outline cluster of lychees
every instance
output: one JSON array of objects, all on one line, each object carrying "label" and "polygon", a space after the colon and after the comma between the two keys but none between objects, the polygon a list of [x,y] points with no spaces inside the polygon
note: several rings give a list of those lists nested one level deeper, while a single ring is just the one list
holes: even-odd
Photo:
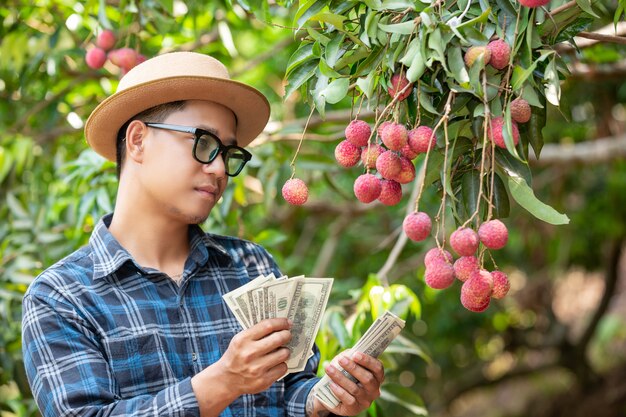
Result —
[{"label": "cluster of lychees", "polygon": [[[508,292],[510,285],[507,275],[501,271],[496,270],[490,272],[484,269],[477,255],[481,242],[485,249],[495,250],[503,248],[508,240],[508,231],[506,227],[500,220],[494,219],[481,224],[477,232],[468,227],[460,227],[451,234],[449,241],[451,247],[460,257],[455,260],[450,252],[442,248],[436,247],[429,250],[425,257],[425,283],[430,287],[436,289],[444,289],[450,287],[454,282],[456,278],[463,283],[461,290],[461,304],[470,311],[482,312],[489,306],[491,298],[502,299]],[[422,212],[414,212],[407,216],[403,223],[404,232],[413,241],[423,241],[430,235],[432,224],[431,220],[427,214]]]},{"label": "cluster of lychees", "polygon": [[87,65],[93,69],[99,69],[103,67],[107,59],[114,65],[118,66],[121,70],[121,73],[124,74],[140,63],[146,60],[146,57],[131,48],[125,47],[114,49],[117,40],[115,34],[110,30],[104,30],[97,36],[95,45],[91,45],[86,53],[85,60]]},{"label": "cluster of lychees", "polygon": [[[485,46],[472,46],[465,52],[464,61],[469,68],[480,59],[484,65],[489,65],[498,70],[504,70],[509,64],[511,48],[503,39],[497,39],[490,42]],[[514,145],[518,144],[520,135],[517,123],[525,123],[529,121],[531,116],[531,109],[529,104],[524,98],[517,98],[509,104],[510,108],[512,123],[511,130]],[[505,127],[505,122],[502,116],[491,118],[490,126],[488,132],[488,138],[501,148],[506,148],[503,131]]]}]

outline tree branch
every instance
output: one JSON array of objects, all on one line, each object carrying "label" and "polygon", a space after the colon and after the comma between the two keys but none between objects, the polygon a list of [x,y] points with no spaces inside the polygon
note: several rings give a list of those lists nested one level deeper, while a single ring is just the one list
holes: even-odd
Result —
[{"label": "tree branch", "polygon": [[626,156],[626,134],[618,136],[603,138],[569,145],[561,144],[547,144],[543,147],[539,161],[534,156],[528,159],[533,166],[545,166],[564,165],[579,164],[592,165],[614,160]]},{"label": "tree branch", "polygon": [[593,32],[581,32],[576,36],[583,38],[594,40],[602,42],[606,42],[622,44],[626,44],[626,38],[624,37],[612,35],[604,34]]}]

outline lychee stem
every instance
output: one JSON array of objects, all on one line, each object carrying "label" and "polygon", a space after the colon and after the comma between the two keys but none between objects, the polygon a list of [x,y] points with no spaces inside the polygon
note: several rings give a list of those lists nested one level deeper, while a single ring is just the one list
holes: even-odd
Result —
[{"label": "lychee stem", "polygon": [[292,173],[290,179],[293,179],[295,175],[295,162],[298,154],[299,154],[308,125],[315,110],[315,104],[313,104],[311,108],[311,111],[304,126],[302,134],[300,139],[295,153],[290,163],[290,166],[292,170]]}]

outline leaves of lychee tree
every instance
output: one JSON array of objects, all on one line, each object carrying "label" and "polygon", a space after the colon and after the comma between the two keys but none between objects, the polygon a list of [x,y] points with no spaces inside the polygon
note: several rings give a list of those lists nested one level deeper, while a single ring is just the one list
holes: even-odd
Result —
[{"label": "leaves of lychee tree", "polygon": [[522,177],[509,172],[508,180],[508,184],[511,195],[517,202],[535,217],[548,223],[555,225],[569,224],[569,218],[567,215],[560,213],[550,206],[540,201],[535,195],[533,191]]}]

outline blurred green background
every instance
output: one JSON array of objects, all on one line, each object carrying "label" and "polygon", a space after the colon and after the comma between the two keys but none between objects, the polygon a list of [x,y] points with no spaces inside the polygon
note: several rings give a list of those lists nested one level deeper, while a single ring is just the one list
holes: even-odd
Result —
[{"label": "blurred green background", "polygon": [[[109,63],[100,71],[86,67],[85,53],[101,30],[111,28],[118,35],[118,46],[132,47],[148,57],[172,50],[193,50],[210,54],[225,62],[234,78],[257,86],[272,103],[272,121],[251,149],[255,157],[242,176],[235,178],[204,228],[213,232],[239,236],[265,245],[286,274],[335,277],[332,297],[317,341],[326,360],[353,343],[382,308],[388,308],[408,319],[401,339],[383,356],[388,370],[382,398],[367,413],[376,416],[590,416],[626,416],[626,266],[623,255],[626,226],[626,25],[621,16],[625,2],[610,1],[594,2],[595,18],[580,14],[577,30],[618,32],[622,42],[579,39],[576,45],[565,42],[554,46],[571,72],[562,82],[561,107],[549,106],[540,161],[530,159],[535,195],[570,218],[568,226],[554,226],[541,222],[513,203],[507,220],[509,244],[495,255],[499,267],[508,273],[512,284],[511,294],[479,315],[463,309],[458,299],[460,283],[445,291],[430,290],[423,282],[423,254],[434,242],[407,243],[379,275],[399,237],[409,198],[394,207],[358,204],[352,193],[352,184],[359,172],[338,167],[332,152],[351,116],[349,99],[326,107],[326,119],[313,116],[296,162],[298,175],[310,185],[309,203],[295,209],[280,198],[280,189],[291,174],[290,165],[310,111],[299,91],[283,100],[285,68],[303,35],[292,30],[299,4],[258,1],[116,1],[92,0],[6,1],[0,7],[0,323],[0,416],[37,416],[23,370],[20,338],[21,296],[38,273],[85,243],[99,217],[112,210],[116,188],[115,166],[87,149],[81,128],[95,105],[116,89],[121,70]],[[438,206],[436,190],[426,189],[421,206],[434,213]]]}]

